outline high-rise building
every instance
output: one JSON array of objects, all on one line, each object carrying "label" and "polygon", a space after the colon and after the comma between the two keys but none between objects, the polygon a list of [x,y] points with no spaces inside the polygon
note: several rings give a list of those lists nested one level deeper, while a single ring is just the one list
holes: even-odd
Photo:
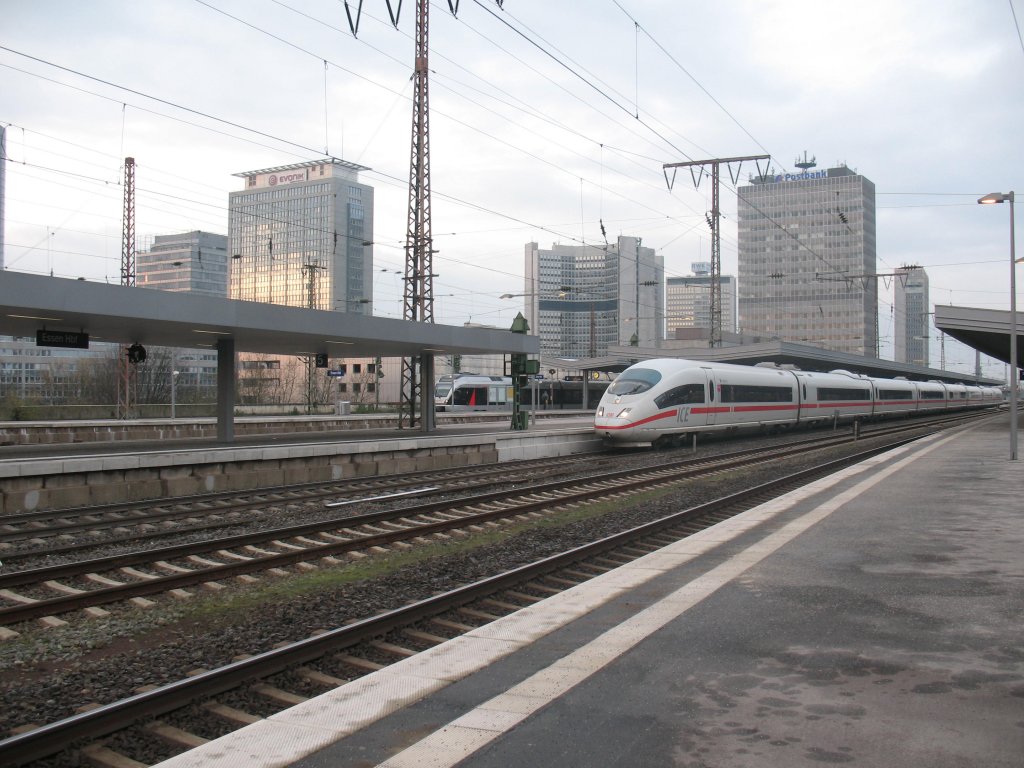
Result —
[{"label": "high-rise building", "polygon": [[[669,277],[666,281],[666,337],[670,339],[674,337],[674,331],[678,328],[711,328],[710,298],[711,290],[711,264],[707,262],[696,262],[691,265],[693,276]],[[736,278],[730,275],[720,275],[721,314],[722,332],[736,333]]]},{"label": "high-rise building", "polygon": [[5,216],[5,180],[7,155],[6,144],[6,128],[0,125],[0,270],[4,269]]},{"label": "high-rise building", "polygon": [[758,336],[811,343],[830,350],[872,356],[877,354],[877,310],[875,192],[873,183],[844,165],[814,172],[812,163],[801,163],[802,173],[772,174],[752,178],[749,185],[738,188],[739,243],[738,260],[738,302],[740,331]]},{"label": "high-rise building", "polygon": [[235,174],[245,180],[245,190],[229,193],[230,298],[321,309],[372,314],[373,282],[373,188],[358,181],[358,172],[368,168],[341,160],[325,159]]},{"label": "high-rise building", "polygon": [[656,346],[663,337],[664,315],[664,261],[653,249],[641,247],[640,238],[620,236],[615,243],[604,246],[575,246],[553,245],[550,250],[541,250],[534,241],[525,246],[525,308],[531,332],[540,336],[541,356],[555,358],[581,358],[605,355],[610,345]]},{"label": "high-rise building", "polygon": [[930,304],[928,276],[922,268],[915,266],[897,268],[894,286],[894,361],[924,366],[929,366],[929,308]]},{"label": "high-rise building", "polygon": [[199,231],[185,233],[155,236],[151,247],[136,254],[136,284],[141,287],[180,292],[188,292],[221,297],[227,297],[229,264],[227,248],[228,236]]}]

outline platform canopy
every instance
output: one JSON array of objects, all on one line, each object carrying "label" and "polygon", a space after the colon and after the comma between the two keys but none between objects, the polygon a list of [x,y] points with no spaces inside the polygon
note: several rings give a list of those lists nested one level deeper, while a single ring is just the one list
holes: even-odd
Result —
[{"label": "platform canopy", "polygon": [[[935,305],[935,326],[948,335],[988,356],[1008,364],[1010,360],[1010,352],[1011,314],[1007,311],[971,308],[948,305]],[[1024,329],[1024,313],[1019,313],[1017,319],[1017,361],[1024,361],[1024,346],[1021,342]]]},{"label": "platform canopy", "polygon": [[309,355],[325,353],[332,357],[409,357],[427,354],[539,353],[538,337],[494,329],[441,325],[334,311],[316,310],[261,303],[4,271],[0,273],[0,334],[35,338],[40,330],[88,334],[88,341],[187,348],[215,347],[220,340],[233,340],[234,351],[287,355]]}]

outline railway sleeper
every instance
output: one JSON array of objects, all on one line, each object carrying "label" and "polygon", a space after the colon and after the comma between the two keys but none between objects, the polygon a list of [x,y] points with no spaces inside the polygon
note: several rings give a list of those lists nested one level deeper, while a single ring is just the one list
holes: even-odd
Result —
[{"label": "railway sleeper", "polygon": [[493,607],[508,613],[516,612],[524,607],[522,604],[516,604],[491,598],[485,598],[480,601],[480,606]]},{"label": "railway sleeper", "polygon": [[163,721],[154,721],[144,726],[144,730],[160,738],[172,746],[187,749],[193,749],[206,743],[210,740],[200,736],[171,725]]},{"label": "railway sleeper", "polygon": [[407,658],[417,655],[418,651],[402,646],[393,643],[389,643],[384,641],[374,640],[369,643],[370,646],[385,653],[400,659]]},{"label": "railway sleeper", "polygon": [[308,700],[308,697],[290,692],[284,690],[268,684],[259,684],[252,687],[254,692],[275,703],[287,706],[294,706],[302,703]]},{"label": "railway sleeper", "polygon": [[102,741],[87,746],[81,749],[81,755],[87,763],[95,768],[147,768],[147,764],[135,760],[106,746]]},{"label": "railway sleeper", "polygon": [[379,670],[385,668],[385,665],[366,659],[349,654],[341,654],[335,657],[338,661],[359,671],[364,674],[378,671]]},{"label": "railway sleeper", "polygon": [[428,620],[432,623],[444,628],[460,633],[464,633],[472,631],[475,627],[475,626],[439,617],[435,617]]},{"label": "railway sleeper", "polygon": [[204,710],[230,724],[236,726],[243,726],[258,722],[264,718],[262,716],[253,714],[218,702],[205,702],[201,706]]},{"label": "railway sleeper", "polygon": [[296,670],[296,674],[303,679],[320,686],[327,688],[335,688],[345,684],[350,681],[349,680],[331,675],[305,666]]},{"label": "railway sleeper", "polygon": [[401,630],[403,634],[413,639],[432,645],[438,645],[442,643],[447,642],[448,638],[437,635],[420,630],[411,628],[406,628]]},{"label": "railway sleeper", "polygon": [[499,615],[476,609],[468,607],[461,607],[455,610],[459,614],[473,618],[479,619],[486,622],[492,622],[502,617]]}]

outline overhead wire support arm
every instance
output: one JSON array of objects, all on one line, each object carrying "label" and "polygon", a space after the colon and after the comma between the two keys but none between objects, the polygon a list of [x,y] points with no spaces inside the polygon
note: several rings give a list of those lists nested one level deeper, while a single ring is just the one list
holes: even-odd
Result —
[{"label": "overhead wire support arm", "polygon": [[[720,192],[720,166],[727,165],[734,188],[737,183],[743,161],[753,161],[758,164],[758,175],[763,176],[760,166],[760,160],[770,160],[770,154],[750,156],[696,160],[664,164],[663,171],[669,191],[673,189],[677,168],[689,167],[695,188],[699,188],[700,181],[707,172],[706,167],[710,165],[712,181],[712,208],[709,219],[712,237],[710,288],[709,304],[710,316],[709,347],[714,348],[722,345],[721,277]],[[669,178],[668,169],[672,169],[672,176]],[[736,164],[735,171],[732,164]]]}]

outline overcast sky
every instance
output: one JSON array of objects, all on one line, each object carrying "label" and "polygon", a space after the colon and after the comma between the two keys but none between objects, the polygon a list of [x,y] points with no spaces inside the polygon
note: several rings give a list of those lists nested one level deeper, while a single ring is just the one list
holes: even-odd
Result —
[{"label": "overcast sky", "polygon": [[[874,182],[878,195],[878,273],[913,263],[928,269],[932,302],[1006,310],[1009,305],[1009,207],[978,207],[977,198],[991,191],[1024,190],[1021,127],[1024,123],[1024,49],[1019,32],[1024,0],[862,0],[855,5],[817,0],[503,0],[461,0],[457,19],[444,0],[431,4],[430,153],[435,253],[435,319],[443,323],[477,322],[507,327],[522,304],[497,297],[522,291],[524,244],[601,244],[620,235],[637,236],[664,256],[667,276],[690,274],[690,263],[710,258],[710,187],[680,175],[669,192],[663,163],[770,153],[774,169],[785,172],[806,151],[823,168],[845,163]],[[330,156],[369,166],[361,180],[375,187],[375,314],[400,318],[408,197],[415,0],[403,2],[397,31],[391,26],[385,0],[365,0],[358,37],[350,33],[343,2],[329,0],[7,0],[0,43],[0,123],[7,125],[6,269],[119,282],[123,157],[135,157],[138,237],[197,229],[227,234],[227,194],[242,187],[234,173]],[[736,191],[725,177],[722,273],[736,272]],[[881,279],[881,355],[892,356],[891,280]],[[973,354],[948,341],[948,366],[973,369]],[[1002,364],[985,368],[988,375],[1002,376]],[[936,331],[932,365],[940,361]]]}]

